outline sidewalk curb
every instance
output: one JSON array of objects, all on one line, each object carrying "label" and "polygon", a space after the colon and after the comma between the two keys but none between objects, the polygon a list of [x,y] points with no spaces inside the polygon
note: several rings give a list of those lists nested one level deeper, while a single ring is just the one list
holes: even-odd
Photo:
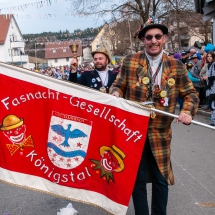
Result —
[{"label": "sidewalk curb", "polygon": [[207,112],[203,110],[198,110],[197,114],[199,115],[206,116],[210,117],[211,116],[211,112]]}]

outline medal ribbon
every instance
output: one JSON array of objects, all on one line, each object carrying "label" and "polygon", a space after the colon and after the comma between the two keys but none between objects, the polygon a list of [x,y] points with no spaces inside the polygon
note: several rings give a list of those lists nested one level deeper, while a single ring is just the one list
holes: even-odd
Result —
[{"label": "medal ribbon", "polygon": [[148,66],[148,72],[150,80],[150,83],[148,88],[149,92],[149,98],[153,99],[152,98],[152,87],[154,86],[155,80],[158,74],[158,73],[160,70],[162,63],[162,59],[161,59],[157,68],[153,76],[152,77],[153,72],[149,62],[148,58],[146,58]]},{"label": "medal ribbon", "polygon": [[153,81],[152,84],[156,83],[155,82],[155,80],[157,76],[162,64],[162,60],[160,60],[160,62],[153,76],[152,77],[153,72],[151,66],[149,64],[149,60],[148,63],[148,67],[149,69],[148,68],[149,72],[151,81]]}]

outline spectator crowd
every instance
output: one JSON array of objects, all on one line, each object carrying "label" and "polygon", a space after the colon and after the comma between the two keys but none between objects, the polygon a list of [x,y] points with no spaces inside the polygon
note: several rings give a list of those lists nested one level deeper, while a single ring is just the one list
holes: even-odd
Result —
[{"label": "spectator crowd", "polygon": [[[186,66],[188,74],[188,76],[192,82],[195,88],[199,94],[200,103],[199,104],[199,109],[202,109],[207,112],[211,112],[211,121],[210,125],[215,126],[215,47],[211,44],[207,44],[203,52],[199,53],[197,49],[193,48],[187,51],[183,51],[179,53],[170,53],[170,57],[172,57],[182,62]],[[183,101],[179,98],[178,97],[178,101],[180,105],[180,109],[184,108],[183,107]]]},{"label": "spectator crowd", "polygon": [[[176,59],[182,62],[186,67],[189,79],[192,81],[193,85],[199,94],[200,103],[199,104],[199,109],[202,109],[207,112],[211,112],[211,121],[210,125],[215,126],[215,47],[211,43],[205,46],[205,50],[199,53],[198,49],[192,48],[190,50],[179,52],[173,53],[166,53],[171,57]],[[71,72],[71,66],[67,65],[59,66],[55,67],[51,66],[44,69],[34,69],[34,71],[39,72],[45,75],[53,77],[58,79],[70,81],[69,79]],[[79,79],[84,71],[93,71],[95,68],[93,62],[85,64],[78,65],[77,70],[77,78]],[[122,62],[114,65],[109,63],[108,69],[115,72],[120,72]],[[179,96],[178,101],[180,107],[180,111],[183,107],[183,102]]]},{"label": "spectator crowd", "polygon": [[[48,67],[44,69],[36,68],[38,69],[33,69],[33,71],[38,72],[45,75],[53,77],[58,79],[65,80],[69,80],[69,77],[71,69],[69,65],[65,65],[63,66],[59,66],[53,67],[55,66]],[[85,71],[90,71],[94,70],[94,66],[93,63],[89,63],[87,64],[79,65],[77,71],[77,78],[80,78],[81,74]],[[114,65],[110,64],[109,66],[108,64],[109,70],[117,72],[121,71],[120,70],[121,65],[116,64]]]}]

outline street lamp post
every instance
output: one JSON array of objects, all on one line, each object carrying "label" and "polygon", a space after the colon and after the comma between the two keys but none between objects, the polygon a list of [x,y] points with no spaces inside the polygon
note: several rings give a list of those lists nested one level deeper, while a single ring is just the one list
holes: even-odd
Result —
[{"label": "street lamp post", "polygon": [[[36,64],[36,68],[34,69],[37,69],[37,45],[43,45],[45,43],[37,43],[36,41],[35,46],[35,59],[36,63],[34,64]],[[40,49],[39,48],[39,50],[40,50]],[[38,63],[39,63],[39,62],[38,61]]]},{"label": "street lamp post", "polygon": [[36,59],[35,71],[37,68],[37,60],[36,49],[36,45],[39,43],[35,43],[35,61]]}]

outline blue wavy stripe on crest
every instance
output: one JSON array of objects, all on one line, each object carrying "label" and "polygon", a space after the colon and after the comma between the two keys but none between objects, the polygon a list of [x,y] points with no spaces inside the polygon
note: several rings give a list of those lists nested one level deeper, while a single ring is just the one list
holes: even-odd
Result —
[{"label": "blue wavy stripe on crest", "polygon": [[48,147],[52,149],[58,154],[63,157],[71,157],[69,158],[73,157],[80,156],[84,158],[86,157],[86,152],[82,150],[78,150],[67,152],[64,151],[59,148],[54,144],[50,142],[48,142]]}]

